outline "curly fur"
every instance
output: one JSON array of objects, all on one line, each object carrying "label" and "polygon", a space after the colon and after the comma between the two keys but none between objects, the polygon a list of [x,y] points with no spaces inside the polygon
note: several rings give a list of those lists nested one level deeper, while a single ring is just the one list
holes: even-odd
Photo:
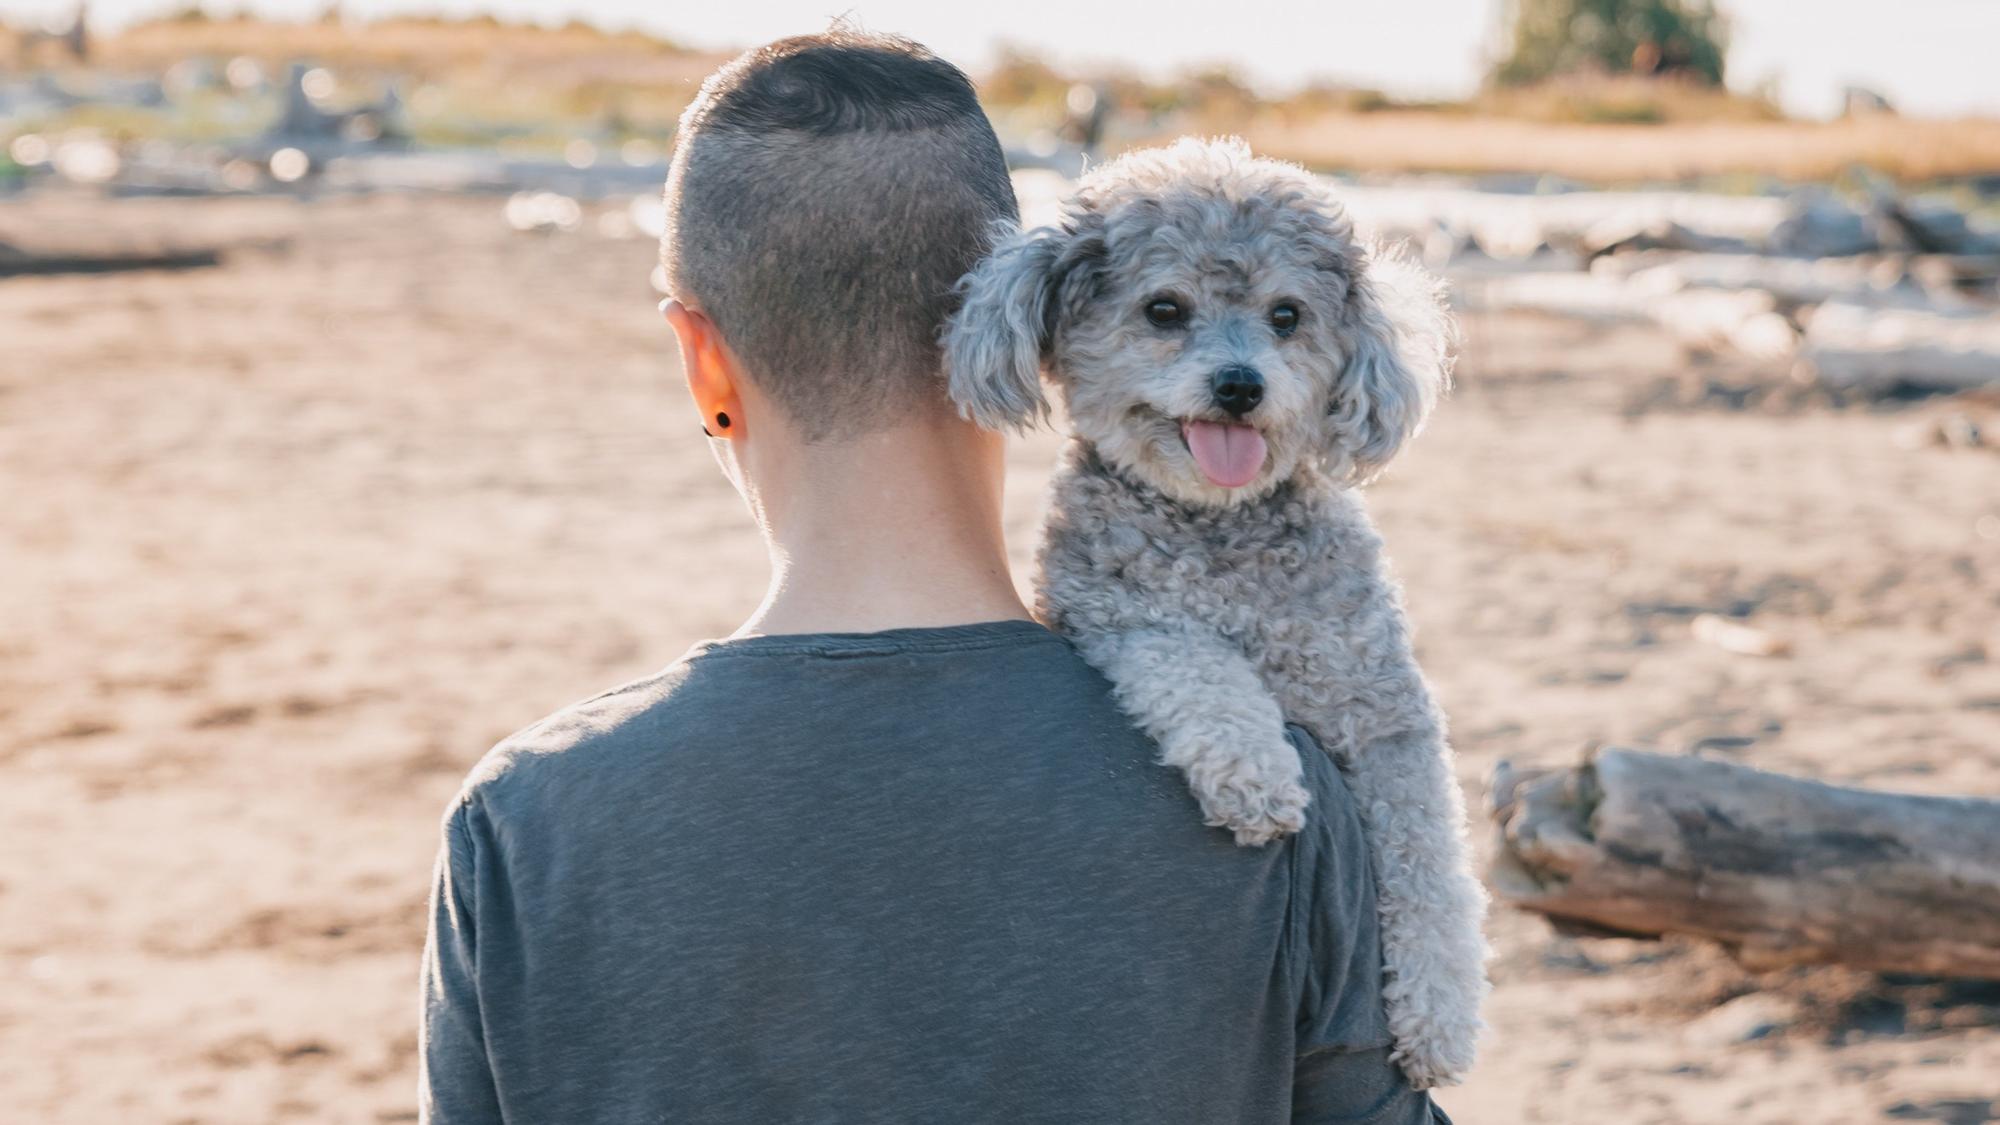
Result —
[{"label": "curly fur", "polygon": [[[1041,375],[1062,399],[1073,430],[1040,556],[1039,612],[1112,681],[1121,704],[1160,745],[1164,762],[1184,771],[1208,821],[1254,846],[1299,829],[1308,810],[1301,765],[1282,728],[1287,718],[1307,726],[1346,769],[1374,851],[1384,941],[1385,1001],[1400,1065],[1419,1088],[1459,1081],[1472,1064],[1485,983],[1484,893],[1465,860],[1463,808],[1440,713],[1415,662],[1399,594],[1355,486],[1374,476],[1420,428],[1447,381],[1451,330],[1436,281],[1398,257],[1358,243],[1346,213],[1302,170],[1251,156],[1241,143],[1188,141],[1123,157],[1086,177],[1059,227],[1009,233],[961,284],[963,304],[944,332],[950,391],[966,415],[992,428],[1029,425],[1048,414]],[[1265,398],[1249,416],[1269,450],[1262,471],[1244,488],[1220,488],[1199,472],[1180,434],[1183,419],[1224,420],[1210,400],[1210,374],[1223,365],[1252,365],[1264,376]],[[1146,303],[1168,294],[1192,310],[1184,325],[1165,330],[1143,317]],[[1287,337],[1271,330],[1268,310],[1281,300],[1299,308],[1299,326]]]}]

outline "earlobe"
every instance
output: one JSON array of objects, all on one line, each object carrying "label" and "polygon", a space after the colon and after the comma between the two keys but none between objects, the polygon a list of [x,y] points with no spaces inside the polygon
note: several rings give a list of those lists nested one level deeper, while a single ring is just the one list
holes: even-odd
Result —
[{"label": "earlobe", "polygon": [[703,433],[711,438],[736,439],[745,436],[744,413],[734,365],[718,330],[710,319],[676,299],[669,298],[660,307],[678,341],[684,377],[700,418]]}]

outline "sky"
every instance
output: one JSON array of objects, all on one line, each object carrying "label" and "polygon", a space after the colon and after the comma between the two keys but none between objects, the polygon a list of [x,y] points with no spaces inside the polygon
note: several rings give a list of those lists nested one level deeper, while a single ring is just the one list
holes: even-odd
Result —
[{"label": "sky", "polygon": [[[485,13],[553,22],[579,16],[612,27],[639,27],[700,47],[729,48],[816,29],[842,13],[871,29],[905,34],[975,71],[1008,42],[1069,63],[1108,63],[1156,75],[1214,62],[1230,63],[1255,83],[1275,92],[1321,78],[1408,96],[1456,96],[1474,89],[1498,34],[1500,0],[1294,0],[1290,3],[1220,3],[1215,0],[1002,0],[962,4],[939,0],[431,0],[346,0],[342,9],[361,18],[401,12]],[[1838,109],[1841,88],[1849,82],[1875,88],[1908,114],[2000,116],[2000,0],[1720,0],[1734,27],[1730,83],[1745,89],[1773,79],[1787,109],[1803,116],[1829,116]],[[176,7],[181,0],[94,0],[92,22],[109,27]],[[219,7],[292,18],[317,14],[326,0],[225,0]],[[0,0],[0,19],[35,20],[70,12],[75,0]]]}]

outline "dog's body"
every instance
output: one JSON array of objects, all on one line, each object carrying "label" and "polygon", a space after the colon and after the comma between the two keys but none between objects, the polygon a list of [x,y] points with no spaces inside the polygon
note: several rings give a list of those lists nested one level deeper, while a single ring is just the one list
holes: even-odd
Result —
[{"label": "dog's body", "polygon": [[1188,507],[1113,471],[1080,442],[1067,452],[1041,556],[1038,611],[1114,683],[1120,703],[1161,746],[1163,762],[1185,771],[1211,823],[1234,829],[1239,842],[1254,843],[1297,828],[1306,809],[1297,754],[1282,728],[1287,719],[1306,727],[1344,766],[1365,819],[1378,873],[1386,965],[1385,1000],[1402,1062],[1414,1083],[1427,1087],[1458,1078],[1471,1066],[1485,956],[1478,929],[1484,895],[1464,871],[1458,834],[1465,815],[1443,742],[1443,724],[1413,659],[1397,588],[1382,566],[1381,543],[1357,496],[1308,469],[1261,499],[1219,510]]},{"label": "dog's body", "polygon": [[1381,903],[1388,1017],[1402,1068],[1420,1088],[1456,1081],[1471,1066],[1484,990],[1483,893],[1464,860],[1462,807],[1439,712],[1415,663],[1397,589],[1382,566],[1380,542],[1352,485],[1373,475],[1418,428],[1446,378],[1448,327],[1433,282],[1409,265],[1357,244],[1347,218],[1316,182],[1293,167],[1254,159],[1238,144],[1185,142],[1121,159],[1086,178],[1060,229],[1014,234],[971,274],[945,340],[953,396],[969,415],[991,426],[1027,424],[1047,412],[1037,376],[1043,368],[1064,397],[1075,435],[1058,478],[1041,563],[1039,612],[1113,682],[1122,706],[1160,745],[1164,762],[1184,771],[1208,821],[1255,845],[1298,829],[1309,814],[1298,756],[1283,731],[1287,719],[1304,725],[1345,767],[1369,833]]}]

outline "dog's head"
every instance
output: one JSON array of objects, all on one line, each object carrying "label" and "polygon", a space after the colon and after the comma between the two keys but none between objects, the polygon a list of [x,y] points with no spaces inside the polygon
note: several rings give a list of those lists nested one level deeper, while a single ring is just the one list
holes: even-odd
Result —
[{"label": "dog's head", "polygon": [[1074,429],[1112,465],[1185,502],[1222,506],[1263,494],[1315,458],[1340,481],[1361,481],[1375,474],[1420,427],[1448,377],[1451,328],[1436,282],[1415,265],[1357,242],[1351,222],[1321,183],[1296,167],[1253,157],[1240,141],[1187,141],[1130,154],[1085,176],[1059,227],[1004,233],[992,254],[961,281],[963,302],[943,334],[950,392],[963,414],[991,428],[1025,427],[1048,414],[1039,376],[1044,370],[1062,397]]}]

